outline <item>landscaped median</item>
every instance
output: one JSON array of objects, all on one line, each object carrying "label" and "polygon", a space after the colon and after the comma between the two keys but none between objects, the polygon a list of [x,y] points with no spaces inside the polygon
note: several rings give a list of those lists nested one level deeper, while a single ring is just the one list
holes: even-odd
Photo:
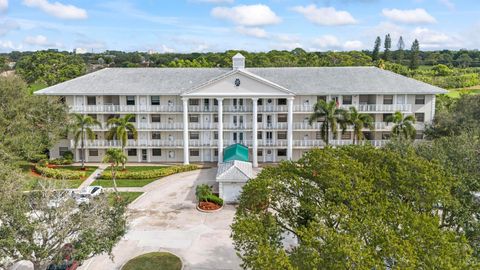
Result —
[{"label": "landscaped median", "polygon": [[[201,168],[197,165],[182,165],[180,166],[127,166],[125,170],[123,170],[116,172],[116,180],[118,187],[142,187],[160,178],[174,174],[198,169]],[[111,167],[105,169],[101,176],[91,185],[97,185],[105,187],[113,187],[113,184],[111,172]]]},{"label": "landscaped median", "polygon": [[76,188],[89,176],[98,168],[94,166],[86,166],[84,171],[80,166],[56,166],[50,167],[46,165],[36,164],[31,166],[31,170],[30,166],[26,166],[26,170],[28,170],[31,180],[29,184],[29,189],[35,188],[35,186],[39,180],[45,180],[52,181],[56,187],[61,188]]}]

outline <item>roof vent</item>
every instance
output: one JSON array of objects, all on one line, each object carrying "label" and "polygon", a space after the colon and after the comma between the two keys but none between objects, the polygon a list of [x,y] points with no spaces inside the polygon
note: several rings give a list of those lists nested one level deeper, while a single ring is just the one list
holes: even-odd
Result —
[{"label": "roof vent", "polygon": [[243,69],[245,68],[245,58],[242,54],[238,53],[236,55],[232,57],[233,68],[234,70]]}]

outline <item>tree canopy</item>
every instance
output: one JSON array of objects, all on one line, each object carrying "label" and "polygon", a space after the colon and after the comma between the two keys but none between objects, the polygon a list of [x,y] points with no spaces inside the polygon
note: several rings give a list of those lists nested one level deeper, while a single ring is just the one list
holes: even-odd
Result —
[{"label": "tree canopy", "polygon": [[86,73],[86,65],[83,59],[75,55],[49,51],[39,51],[29,55],[22,57],[16,65],[16,71],[21,76],[29,83],[43,83],[49,86],[75,78]]},{"label": "tree canopy", "polygon": [[61,137],[65,130],[65,124],[67,121],[67,107],[56,98],[41,96],[32,96],[27,89],[26,85],[19,77],[13,76],[0,76],[0,95],[2,98],[2,103],[0,106],[0,149],[12,156],[28,159],[35,155],[43,152],[52,146]]},{"label": "tree canopy", "polygon": [[454,230],[455,220],[448,225],[440,221],[446,218],[442,211],[460,203],[451,192],[459,186],[459,181],[451,176],[442,166],[417,155],[413,150],[402,154],[390,149],[377,149],[366,146],[349,146],[335,149],[331,148],[310,150],[297,162],[283,162],[277,167],[265,168],[258,176],[247,183],[240,197],[240,203],[232,227],[234,244],[243,262],[243,267],[250,269],[460,269],[472,269],[479,266],[463,230]]}]

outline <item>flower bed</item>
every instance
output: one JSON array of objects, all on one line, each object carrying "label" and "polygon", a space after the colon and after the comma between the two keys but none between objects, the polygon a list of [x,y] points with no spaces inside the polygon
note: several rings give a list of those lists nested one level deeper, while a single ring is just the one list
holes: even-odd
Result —
[{"label": "flower bed", "polygon": [[35,172],[36,172],[41,175],[48,178],[58,179],[73,180],[82,178],[86,176],[86,172],[84,171],[80,171],[64,170],[56,168],[50,168],[36,164],[34,167]]},{"label": "flower bed", "polygon": [[219,210],[223,207],[224,201],[220,198],[212,193],[212,187],[206,184],[201,184],[196,187],[196,196],[199,202],[198,203],[197,208],[199,211],[206,212],[215,212]]},{"label": "flower bed", "polygon": [[[195,165],[184,165],[182,166],[175,166],[156,169],[152,170],[136,171],[118,171],[116,174],[116,179],[150,179],[159,178],[178,173],[183,172],[199,169],[199,166]],[[98,179],[111,180],[112,178],[111,171],[106,169]]]}]

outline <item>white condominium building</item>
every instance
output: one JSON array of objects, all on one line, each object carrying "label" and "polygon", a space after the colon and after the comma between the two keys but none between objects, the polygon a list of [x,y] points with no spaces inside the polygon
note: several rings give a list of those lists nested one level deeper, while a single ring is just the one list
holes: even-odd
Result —
[{"label": "white condominium building", "polygon": [[[320,133],[321,121],[308,124],[314,105],[319,99],[336,100],[339,107],[346,108],[354,106],[362,113],[369,114],[374,118],[375,130],[364,130],[365,142],[377,146],[383,146],[390,135],[392,125],[385,122],[386,117],[397,111],[416,117],[417,139],[422,139],[425,125],[432,121],[435,111],[435,95],[447,91],[425,83],[374,67],[316,67],[294,68],[245,68],[245,57],[237,53],[233,58],[233,68],[108,68],[41,90],[35,94],[63,97],[71,112],[90,115],[103,123],[101,128],[95,128],[96,139],[86,141],[86,161],[91,162],[100,162],[107,148],[120,147],[120,142],[107,139],[107,120],[113,117],[121,117],[127,114],[135,114],[133,121],[138,131],[138,139],[129,138],[126,148],[130,162],[211,162],[222,161],[224,148],[235,143],[243,144],[249,148],[251,161],[255,167],[262,162],[276,162],[287,159],[298,159],[311,148],[324,146]],[[74,147],[74,142],[71,138],[60,141],[50,152],[52,158],[58,157],[67,150],[73,150],[78,161],[82,152]],[[340,133],[330,141],[332,145],[344,145],[353,143],[352,129],[348,128],[346,133]]]}]

